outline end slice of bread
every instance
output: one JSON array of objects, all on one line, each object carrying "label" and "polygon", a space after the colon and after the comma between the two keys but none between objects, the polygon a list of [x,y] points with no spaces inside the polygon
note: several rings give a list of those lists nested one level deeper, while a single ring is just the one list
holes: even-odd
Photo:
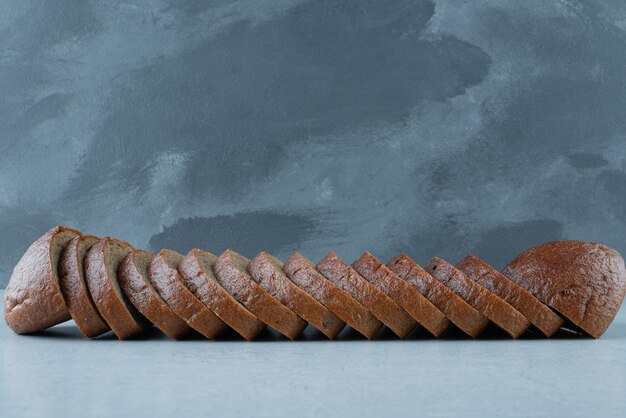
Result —
[{"label": "end slice of bread", "polygon": [[594,338],[599,338],[606,330],[619,310],[626,293],[626,270],[622,256],[615,250],[603,244],[581,241],[565,240],[545,243],[522,252],[503,269],[503,274],[524,288],[541,301],[556,311],[576,327]]},{"label": "end slice of bread", "polygon": [[16,333],[25,334],[40,331],[67,320],[71,317],[61,292],[58,275],[58,265],[61,253],[67,243],[77,236],[81,235],[79,231],[62,226],[56,226],[37,239],[27,250],[16,265],[14,269],[4,294],[4,314],[7,325]]}]

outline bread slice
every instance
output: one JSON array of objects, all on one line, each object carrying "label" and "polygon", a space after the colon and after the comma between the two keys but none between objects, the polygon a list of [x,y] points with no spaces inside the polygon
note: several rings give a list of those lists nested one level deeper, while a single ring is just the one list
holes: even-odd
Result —
[{"label": "bread slice", "polygon": [[224,322],[247,340],[252,340],[265,328],[265,324],[229,294],[218,282],[212,270],[217,258],[211,253],[197,249],[192,249],[179,264],[178,269],[187,288]]},{"label": "bread slice", "polygon": [[568,240],[549,242],[526,250],[509,263],[502,273],[527,290],[542,302],[558,312],[575,326],[595,338],[599,338],[606,330],[619,310],[626,292],[626,271],[623,259],[618,252],[607,246],[596,243]]},{"label": "bread slice", "polygon": [[148,276],[148,267],[154,256],[152,253],[140,250],[133,250],[123,259],[118,269],[118,278],[120,286],[122,290],[128,299],[137,309],[141,314],[161,330],[167,336],[174,339],[179,339],[186,335],[191,329],[184,320],[175,313],[167,304],[153,286]]},{"label": "bread slice", "polygon": [[251,260],[248,266],[248,272],[253,280],[266,290],[271,295],[293,311],[297,315],[309,323],[328,337],[332,339],[346,325],[342,320],[289,279],[283,271],[283,263],[275,257],[265,252],[261,252]]},{"label": "bread slice", "polygon": [[215,276],[220,283],[229,293],[262,321],[292,340],[298,337],[308,324],[287,307],[274,298],[251,278],[247,271],[249,260],[245,257],[231,250],[226,250],[216,259],[213,269]]},{"label": "bread slice", "polygon": [[373,314],[346,292],[318,272],[312,262],[296,251],[284,265],[284,271],[291,280],[325,306],[342,320],[369,339],[373,338],[383,325]]},{"label": "bread slice", "polygon": [[552,336],[565,322],[548,307],[523,288],[508,278],[481,259],[473,255],[468,255],[455,265],[469,277],[508,303],[521,313],[541,332],[548,337]]},{"label": "bread slice", "polygon": [[334,283],[348,293],[355,299],[365,307],[384,324],[394,332],[399,338],[404,338],[419,325],[404,309],[403,309],[386,294],[364,278],[349,265],[341,259],[333,252],[329,252],[316,266],[317,270]]},{"label": "bread slice", "polygon": [[488,290],[472,280],[464,273],[449,263],[439,258],[435,257],[429,263],[426,268],[427,272],[444,284],[460,296],[467,302],[514,338],[521,336],[530,327],[530,322],[519,312],[509,304]]},{"label": "bread slice", "polygon": [[405,254],[401,254],[393,258],[387,263],[387,267],[398,276],[406,281],[423,295],[441,311],[445,314],[448,319],[458,328],[469,336],[473,338],[477,337],[487,326],[490,322],[486,317],[471,306],[463,299],[424,270],[418,264]]},{"label": "bread slice", "polygon": [[441,335],[449,326],[450,322],[442,312],[413,287],[396,275],[375,257],[370,252],[364,252],[362,256],[353,263],[352,267],[367,280],[384,292],[406,311],[420,324],[436,337]]},{"label": "bread slice", "polygon": [[84,259],[84,274],[88,289],[99,312],[104,319],[119,339],[126,339],[138,333],[150,324],[145,319],[126,298],[119,285],[117,274],[120,263],[133,248],[129,243],[112,238],[107,237],[100,240],[89,249]]},{"label": "bread slice", "polygon": [[70,319],[70,313],[66,306],[60,287],[57,271],[59,259],[63,249],[70,240],[79,235],[79,231],[62,226],[56,226],[37,239],[25,252],[15,267],[4,294],[4,314],[7,325],[16,333],[23,334],[36,332]]},{"label": "bread slice", "polygon": [[71,315],[80,331],[88,338],[92,338],[102,334],[110,330],[110,328],[99,312],[88,290],[84,275],[83,260],[88,250],[100,240],[99,237],[88,235],[74,237],[65,247],[61,255],[58,271],[59,275],[59,283],[67,306]]},{"label": "bread slice", "polygon": [[148,276],[153,285],[170,308],[190,326],[208,339],[213,339],[227,328],[225,323],[187,289],[181,276],[177,269],[183,258],[180,254],[173,250],[163,249],[152,259],[148,267]]}]

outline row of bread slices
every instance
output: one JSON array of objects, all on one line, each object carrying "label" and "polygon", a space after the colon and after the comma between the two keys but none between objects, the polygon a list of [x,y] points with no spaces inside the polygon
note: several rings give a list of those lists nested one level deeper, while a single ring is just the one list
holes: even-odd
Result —
[{"label": "row of bread slices", "polygon": [[111,330],[121,339],[130,338],[152,323],[171,338],[180,339],[193,330],[212,340],[229,327],[248,340],[254,339],[267,325],[290,339],[296,339],[309,323],[332,340],[347,325],[372,340],[384,325],[400,338],[404,338],[420,325],[437,338],[453,326],[469,336],[476,337],[492,322],[515,339],[531,328],[551,337],[565,322],[560,316],[526,289],[474,256],[467,256],[454,266],[439,258],[433,258],[424,269],[403,253],[385,265],[367,251],[350,266],[331,251],[316,265],[296,251],[284,264],[270,254],[262,252],[251,260],[229,249],[218,256],[196,248],[183,256],[174,251],[165,249],[155,254],[133,248],[130,244],[110,237],[100,239],[60,225],[46,233],[29,248],[16,267],[5,293],[5,318],[10,327],[18,333],[36,332],[72,317],[85,337],[95,337]]}]

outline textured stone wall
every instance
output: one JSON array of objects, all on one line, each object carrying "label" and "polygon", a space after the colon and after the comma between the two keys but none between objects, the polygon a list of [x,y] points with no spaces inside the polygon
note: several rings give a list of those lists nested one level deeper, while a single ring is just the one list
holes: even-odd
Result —
[{"label": "textured stone wall", "polygon": [[522,249],[543,241],[568,238],[599,241],[626,251],[626,7],[623,2],[466,1],[180,1],[13,1],[5,1],[0,19],[0,283],[4,287],[15,263],[28,244],[56,223],[68,224],[93,234],[114,235],[153,251],[165,246],[184,252],[196,245],[216,253],[231,246],[249,257],[264,249],[284,258],[296,248],[316,261],[331,249],[351,262],[366,248],[385,260],[402,250],[423,263],[435,254],[454,262],[470,251],[500,267]]}]

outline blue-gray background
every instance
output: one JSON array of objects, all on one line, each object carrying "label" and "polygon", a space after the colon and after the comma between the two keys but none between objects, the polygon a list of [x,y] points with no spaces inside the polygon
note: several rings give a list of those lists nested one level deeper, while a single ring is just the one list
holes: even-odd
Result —
[{"label": "blue-gray background", "polygon": [[547,240],[566,238],[601,241],[625,252],[626,214],[626,4],[621,1],[338,1],[106,1],[2,1],[0,7],[0,283],[3,287],[20,253],[44,231],[61,222],[89,233],[118,236],[148,250],[170,247],[184,252],[196,245],[217,253],[230,246],[249,256],[265,249],[284,259],[296,248],[316,261],[331,249],[351,261],[367,248],[384,260],[402,250],[423,263],[436,254],[454,261],[471,251],[500,267],[523,248]]}]

